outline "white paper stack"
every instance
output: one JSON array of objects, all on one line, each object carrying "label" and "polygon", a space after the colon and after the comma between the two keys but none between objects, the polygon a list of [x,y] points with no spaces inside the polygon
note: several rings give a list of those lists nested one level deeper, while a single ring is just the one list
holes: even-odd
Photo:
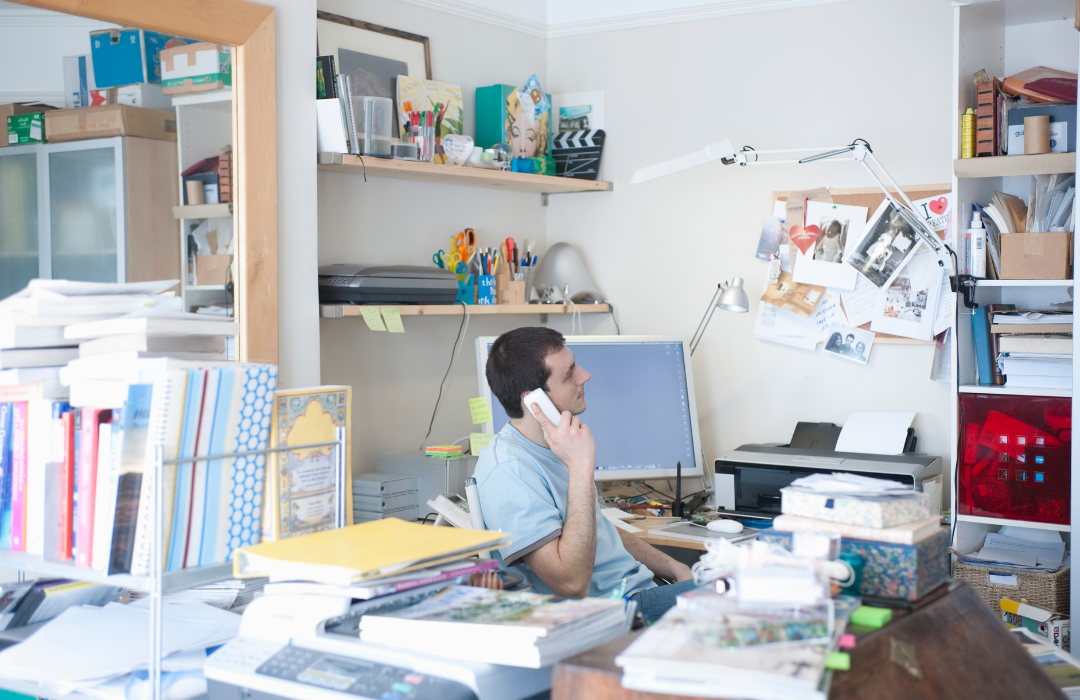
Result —
[{"label": "white paper stack", "polygon": [[957,553],[958,559],[969,564],[998,569],[1035,572],[1055,572],[1070,564],[1070,557],[1066,552],[1066,545],[1058,532],[1011,526],[1001,527],[998,533],[987,533],[981,548],[974,552],[965,554]]}]

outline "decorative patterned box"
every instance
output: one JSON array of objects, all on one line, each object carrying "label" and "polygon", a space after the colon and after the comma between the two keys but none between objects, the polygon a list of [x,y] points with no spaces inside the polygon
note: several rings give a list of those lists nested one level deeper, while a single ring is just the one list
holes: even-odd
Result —
[{"label": "decorative patterned box", "polygon": [[887,528],[930,517],[930,495],[913,491],[912,497],[896,498],[875,498],[822,494],[785,487],[782,491],[782,513],[795,515],[873,528]]},{"label": "decorative patterned box", "polygon": [[[949,533],[947,528],[942,528],[939,532],[914,545],[901,545],[845,538],[841,539],[841,553],[858,553],[864,560],[859,595],[916,600],[950,578],[949,545]],[[758,535],[760,540],[790,548],[792,534],[767,530]]]}]

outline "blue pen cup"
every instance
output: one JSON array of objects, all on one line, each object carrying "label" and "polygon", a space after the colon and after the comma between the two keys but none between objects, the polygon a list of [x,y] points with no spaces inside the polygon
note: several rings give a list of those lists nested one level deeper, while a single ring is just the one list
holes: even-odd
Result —
[{"label": "blue pen cup", "polygon": [[473,304],[475,297],[474,274],[457,274],[458,284],[458,289],[455,302],[462,302],[468,304]]},{"label": "blue pen cup", "polygon": [[477,305],[495,305],[496,301],[496,288],[494,275],[478,275],[478,290]]}]

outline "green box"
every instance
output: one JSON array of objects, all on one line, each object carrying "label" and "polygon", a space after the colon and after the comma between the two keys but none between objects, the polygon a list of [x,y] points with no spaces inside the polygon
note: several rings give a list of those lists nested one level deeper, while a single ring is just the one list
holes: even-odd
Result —
[{"label": "green box", "polygon": [[8,146],[46,142],[45,135],[43,112],[34,112],[30,113],[13,115],[7,117]]},{"label": "green box", "polygon": [[475,146],[481,149],[491,149],[497,142],[509,143],[504,130],[507,118],[507,98],[518,88],[510,85],[497,84],[492,86],[477,88],[475,92],[476,126],[476,133]]}]

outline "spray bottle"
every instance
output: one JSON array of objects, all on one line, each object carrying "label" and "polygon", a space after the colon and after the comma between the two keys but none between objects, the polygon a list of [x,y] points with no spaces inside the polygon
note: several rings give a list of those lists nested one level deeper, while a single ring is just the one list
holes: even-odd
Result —
[{"label": "spray bottle", "polygon": [[968,271],[970,275],[979,278],[986,278],[986,232],[981,219],[981,212],[973,206],[973,212],[971,224],[967,232]]}]

